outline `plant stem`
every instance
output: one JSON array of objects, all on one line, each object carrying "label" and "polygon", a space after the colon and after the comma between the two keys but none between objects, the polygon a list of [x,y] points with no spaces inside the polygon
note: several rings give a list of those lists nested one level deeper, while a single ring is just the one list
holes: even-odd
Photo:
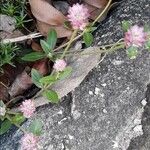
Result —
[{"label": "plant stem", "polygon": [[109,0],[109,1],[104,9],[100,14],[94,21],[92,24],[93,27],[98,20],[99,20],[109,7],[112,1],[113,0]]},{"label": "plant stem", "polygon": [[[65,56],[74,56],[87,55],[94,54],[107,53],[117,50],[121,48],[122,48],[126,47],[124,46],[124,42],[119,42],[123,39],[120,39],[119,41],[114,44],[110,44],[113,45],[111,48],[105,50],[105,45],[104,47],[103,45],[104,48],[102,49],[98,48],[97,51],[93,52],[81,53],[73,54],[75,53],[70,54],[72,53],[68,54],[65,54]],[[35,98],[39,96],[44,90],[44,89],[42,89],[32,98]],[[45,87],[45,88],[46,89],[50,88],[51,84],[50,84]],[[107,44],[106,47],[108,46]]]},{"label": "plant stem", "polygon": [[[114,42],[113,44],[111,44],[100,46],[98,47],[101,48],[103,51],[104,47],[105,49],[114,45]],[[66,52],[66,55],[69,54],[73,53],[72,54],[75,52],[83,52],[82,48],[81,50],[74,50]],[[115,43],[115,45],[125,44],[123,43],[125,42],[120,42],[124,39],[121,39]],[[55,54],[62,54],[62,52],[55,52]]]},{"label": "plant stem", "polygon": [[116,47],[110,48],[106,50],[100,49],[98,47],[97,51],[93,52],[80,53],[74,54],[66,54],[66,56],[76,56],[84,55],[88,55],[92,54],[90,55],[94,54],[107,53],[109,53],[113,51],[117,50],[121,48],[124,48],[124,45],[122,44],[118,45]]},{"label": "plant stem", "polygon": [[12,121],[11,119],[7,114],[6,118],[13,124],[21,130],[22,132],[27,133],[27,131],[19,125],[13,122]]},{"label": "plant stem", "polygon": [[15,115],[18,114],[17,112],[7,111],[7,114]]},{"label": "plant stem", "polygon": [[[93,27],[94,25],[102,16],[108,8],[112,1],[113,0],[109,0],[109,2],[108,3],[104,9],[94,21],[92,24]],[[81,34],[77,36],[73,39],[72,38],[72,42],[76,41],[77,40],[83,36],[83,35],[86,31],[86,28]],[[59,46],[58,48],[54,49],[54,52],[61,49],[69,44],[69,42],[68,42],[64,44]]]},{"label": "plant stem", "polygon": [[74,30],[72,34],[71,38],[66,47],[61,57],[62,60],[63,58],[70,47],[72,43],[74,38],[76,35],[78,31],[79,30]]}]

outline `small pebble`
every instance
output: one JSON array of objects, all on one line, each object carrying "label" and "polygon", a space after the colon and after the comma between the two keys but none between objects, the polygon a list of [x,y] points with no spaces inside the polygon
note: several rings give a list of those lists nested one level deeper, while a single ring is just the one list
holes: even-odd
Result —
[{"label": "small pebble", "polygon": [[142,105],[145,106],[146,106],[147,102],[146,99],[143,99],[141,102]]},{"label": "small pebble", "polygon": [[135,119],[134,122],[134,124],[138,125],[141,124],[141,120],[139,119]]},{"label": "small pebble", "polygon": [[68,134],[68,136],[70,140],[74,139],[74,137],[72,135]]},{"label": "small pebble", "polygon": [[104,86],[102,87],[104,87],[108,84],[104,83],[100,85]]},{"label": "small pebble", "polygon": [[74,110],[72,114],[74,119],[76,120],[80,118],[81,114],[81,113],[76,110],[75,111]]},{"label": "small pebble", "polygon": [[102,97],[104,97],[105,96],[103,92],[102,94],[99,95]]},{"label": "small pebble", "polygon": [[89,91],[89,95],[93,95],[93,91]]},{"label": "small pebble", "polygon": [[117,141],[113,141],[113,146],[112,144],[113,149],[119,148],[119,145]]},{"label": "small pebble", "polygon": [[125,88],[128,90],[131,88],[129,87]]},{"label": "small pebble", "polygon": [[100,90],[100,89],[96,87],[95,90],[94,94],[95,93],[97,96],[99,94]]},{"label": "small pebble", "polygon": [[138,125],[133,128],[134,132],[142,132],[143,130],[142,129],[142,125]]},{"label": "small pebble", "polygon": [[105,113],[106,115],[107,111],[106,109],[105,109],[103,109],[103,113]]},{"label": "small pebble", "polygon": [[63,111],[61,110],[56,114],[63,114]]}]

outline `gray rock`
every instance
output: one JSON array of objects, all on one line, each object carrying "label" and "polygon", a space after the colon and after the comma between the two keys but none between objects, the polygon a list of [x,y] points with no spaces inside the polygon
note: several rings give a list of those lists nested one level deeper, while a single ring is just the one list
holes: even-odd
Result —
[{"label": "gray rock", "polygon": [[1,19],[0,24],[0,30],[8,32],[13,32],[11,31],[15,30],[15,26],[16,22],[15,18],[5,15],[2,15],[1,13],[0,17],[0,21]]},{"label": "gray rock", "polygon": [[[98,67],[91,71],[82,84],[66,97],[64,101],[59,104],[54,106],[48,105],[40,107],[37,112],[35,117],[41,118],[44,125],[43,128],[43,133],[39,142],[39,149],[44,150],[119,150],[149,150],[150,148],[150,103],[149,97],[150,97],[149,89],[147,86],[150,82],[150,53],[143,49],[139,50],[139,55],[137,59],[133,60],[129,60],[127,57],[124,49],[112,54],[108,55]],[[135,23],[150,23],[150,16],[149,12],[150,4],[150,0],[126,0],[117,8],[107,20],[100,25],[99,29],[96,33],[95,45],[105,43],[111,43],[117,40],[123,36],[123,33],[121,29],[121,20],[127,19]],[[18,144],[20,138],[23,134],[18,130],[16,130],[4,135],[1,139],[1,150],[15,150],[19,149]],[[26,127],[30,124],[31,120],[29,120],[22,126]],[[142,101],[146,98],[147,103],[144,107]]]}]

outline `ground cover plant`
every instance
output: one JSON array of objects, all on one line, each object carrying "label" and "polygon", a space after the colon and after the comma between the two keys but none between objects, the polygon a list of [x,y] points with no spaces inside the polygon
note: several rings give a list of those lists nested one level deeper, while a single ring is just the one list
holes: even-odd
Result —
[{"label": "ground cover plant", "polygon": [[[16,29],[23,30],[27,35],[20,38],[5,38],[1,41],[0,58],[0,70],[1,68],[0,85],[1,92],[0,99],[1,99],[0,104],[1,128],[0,133],[3,134],[8,131],[12,124],[13,124],[20,128],[25,133],[21,141],[22,149],[28,150],[37,148],[37,142],[42,131],[42,125],[38,119],[33,122],[28,129],[23,129],[20,124],[25,121],[25,119],[33,116],[36,109],[33,99],[35,99],[39,96],[43,96],[51,103],[59,103],[59,95],[51,89],[51,86],[57,82],[66,78],[74,71],[68,64],[66,60],[67,56],[79,56],[84,49],[75,50],[69,51],[69,50],[74,42],[79,39],[83,40],[85,47],[91,46],[94,40],[93,31],[96,31],[96,24],[112,6],[112,1],[99,1],[95,0],[94,3],[88,0],[83,3],[76,1],[68,1],[67,3],[63,3],[63,8],[58,5],[54,2],[50,4],[46,1],[40,0],[31,0],[21,2],[16,1],[8,2],[4,0],[1,13],[15,18],[15,25]],[[139,54],[140,48],[145,47],[148,51],[150,48],[150,36],[149,25],[135,25],[128,21],[122,21],[122,28],[124,33],[123,37],[114,43],[97,47],[97,50],[95,54],[104,53],[108,54],[109,53],[124,48],[129,59],[135,59]],[[33,27],[36,21],[37,28],[35,31],[39,30],[41,34],[36,34],[36,36],[30,33],[33,29],[27,28],[26,23],[29,24],[29,20]],[[26,91],[32,89],[38,89],[32,95],[26,96]],[[11,109],[18,105],[17,111]],[[29,40],[33,35],[34,40]],[[84,53],[84,55],[90,55],[90,53]],[[21,42],[27,39],[27,42]],[[44,6],[45,11],[42,10]],[[98,9],[94,6],[98,6]]]}]

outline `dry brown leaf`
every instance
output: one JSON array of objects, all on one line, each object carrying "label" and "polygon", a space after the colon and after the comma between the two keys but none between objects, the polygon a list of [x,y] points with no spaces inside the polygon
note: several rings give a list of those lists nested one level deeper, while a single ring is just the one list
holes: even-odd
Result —
[{"label": "dry brown leaf", "polygon": [[44,22],[51,25],[61,25],[63,24],[65,20],[65,16],[59,11],[47,2],[44,0],[29,0],[29,2],[31,6],[31,10],[36,19],[40,21]]},{"label": "dry brown leaf", "polygon": [[31,77],[29,76],[25,70],[23,72],[17,76],[15,80],[11,86],[8,91],[11,97],[15,97],[16,96],[24,93],[24,91],[30,87],[31,87],[32,83]]},{"label": "dry brown leaf", "polygon": [[[95,20],[97,17],[103,10],[102,8],[97,8],[91,5],[87,4],[85,4],[85,5],[88,9],[90,13],[90,19]],[[102,21],[104,18],[105,20],[105,18],[107,14],[106,12],[100,19],[99,21]]]},{"label": "dry brown leaf", "polygon": [[40,60],[34,63],[33,68],[39,71],[41,73],[39,74],[46,75],[48,72],[48,65],[47,64],[48,60],[46,59],[42,59],[44,60]]},{"label": "dry brown leaf", "polygon": [[42,49],[40,45],[33,40],[32,41],[31,46],[33,50],[38,52],[42,51]]},{"label": "dry brown leaf", "polygon": [[63,25],[58,26],[54,26],[47,24],[43,22],[37,21],[37,27],[41,34],[45,36],[47,35],[48,31],[52,28],[56,30],[58,38],[66,37],[70,37],[72,33],[73,32],[69,30],[64,27],[63,26]]},{"label": "dry brown leaf", "polygon": [[[27,71],[27,67],[22,73],[18,75],[10,87],[8,91],[11,97],[15,97],[16,96],[21,95],[29,88],[33,85],[32,79],[31,78],[29,74],[26,72],[28,72],[31,70],[29,68],[28,71]],[[47,74],[48,72],[47,59],[42,59],[44,60],[40,60],[36,62],[33,64],[33,68],[35,68],[37,70],[43,75]]]},{"label": "dry brown leaf", "polygon": [[102,8],[103,9],[106,5],[108,2],[108,0],[84,0],[84,2],[97,8]]}]

